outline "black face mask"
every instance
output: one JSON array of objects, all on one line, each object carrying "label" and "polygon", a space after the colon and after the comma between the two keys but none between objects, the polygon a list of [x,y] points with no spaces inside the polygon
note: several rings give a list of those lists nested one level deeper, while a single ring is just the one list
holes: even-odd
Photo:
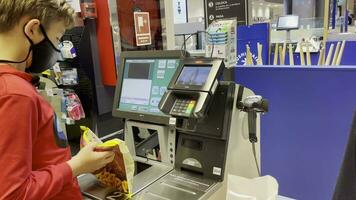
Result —
[{"label": "black face mask", "polygon": [[49,39],[42,25],[40,25],[40,28],[45,38],[40,42],[38,44],[34,44],[32,40],[24,33],[31,45],[27,56],[23,61],[19,61],[19,62],[16,61],[0,60],[0,63],[22,63],[26,61],[29,57],[32,50],[32,64],[26,70],[26,72],[37,73],[41,73],[45,71],[54,65],[57,61],[59,57],[60,50],[57,49]]}]

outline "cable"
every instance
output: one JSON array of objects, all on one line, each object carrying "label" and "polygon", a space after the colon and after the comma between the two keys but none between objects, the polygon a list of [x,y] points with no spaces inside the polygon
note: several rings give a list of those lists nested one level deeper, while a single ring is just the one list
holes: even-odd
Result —
[{"label": "cable", "polygon": [[212,49],[211,53],[210,58],[212,58],[214,50],[215,44],[214,42],[212,45]]},{"label": "cable", "polygon": [[[185,39],[181,47],[181,53],[183,57],[186,57],[186,44],[187,40],[191,38],[194,34],[198,34],[198,32],[196,33],[191,34],[188,36],[189,37]],[[184,56],[183,53],[183,46],[184,48]],[[185,38],[185,35],[184,36]]]},{"label": "cable", "polygon": [[[198,31],[196,32],[191,34],[186,38],[181,46],[181,53],[182,57],[186,57],[186,44],[187,40],[189,40],[192,36],[200,33],[204,33],[208,35],[208,36],[212,36],[206,31]],[[212,58],[215,46],[214,42],[212,45],[212,49],[211,53],[210,58]],[[183,51],[184,49],[184,53],[183,55]]]},{"label": "cable", "polygon": [[258,175],[261,176],[261,173],[259,165],[257,159],[256,150],[255,143],[252,143],[252,149],[253,153],[256,166],[256,167],[258,171]]}]

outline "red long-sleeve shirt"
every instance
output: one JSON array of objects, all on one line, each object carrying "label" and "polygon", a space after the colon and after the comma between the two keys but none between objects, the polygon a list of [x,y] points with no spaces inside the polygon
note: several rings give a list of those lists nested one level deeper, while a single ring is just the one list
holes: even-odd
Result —
[{"label": "red long-sleeve shirt", "polygon": [[72,177],[72,172],[69,166],[66,162],[71,158],[69,147],[62,147],[66,142],[66,137],[57,127],[54,112],[52,108],[46,100],[39,95],[31,83],[32,77],[28,74],[6,65],[0,65],[0,199],[28,199],[39,200],[46,199],[57,200],[61,199],[66,200],[73,200],[82,199],[79,189],[77,179]]}]

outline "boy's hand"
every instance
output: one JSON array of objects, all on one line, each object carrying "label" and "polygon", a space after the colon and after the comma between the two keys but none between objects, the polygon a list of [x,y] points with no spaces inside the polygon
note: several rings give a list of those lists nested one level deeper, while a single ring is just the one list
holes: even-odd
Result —
[{"label": "boy's hand", "polygon": [[73,177],[75,177],[81,174],[86,173],[90,173],[95,171],[104,167],[109,163],[113,161],[114,157],[115,154],[111,151],[96,151],[97,145],[96,143],[90,143],[81,149],[78,154],[73,157],[72,159],[67,162],[68,164],[72,169],[73,173]]},{"label": "boy's hand", "polygon": [[99,152],[112,151],[117,147],[119,146],[102,147],[98,146],[94,148],[94,151]]}]

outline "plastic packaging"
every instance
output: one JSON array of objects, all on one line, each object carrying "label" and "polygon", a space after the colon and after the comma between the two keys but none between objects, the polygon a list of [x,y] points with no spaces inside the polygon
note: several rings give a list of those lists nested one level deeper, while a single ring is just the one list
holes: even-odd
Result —
[{"label": "plastic packaging", "polygon": [[83,118],[85,118],[85,113],[82,106],[81,102],[79,98],[74,92],[71,92],[66,95],[67,112],[69,117],[70,118],[77,121]]},{"label": "plastic packaging", "polygon": [[228,181],[227,194],[226,199],[229,200],[276,200],[278,193],[278,184],[275,178],[271,176],[266,176],[250,179],[238,176],[232,175],[228,175]]}]

